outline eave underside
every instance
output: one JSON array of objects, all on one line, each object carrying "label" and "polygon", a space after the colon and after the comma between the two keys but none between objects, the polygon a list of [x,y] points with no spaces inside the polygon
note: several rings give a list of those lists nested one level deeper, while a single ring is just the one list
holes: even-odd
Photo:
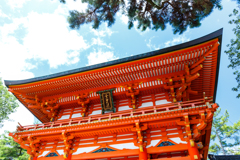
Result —
[{"label": "eave underside", "polygon": [[[116,99],[127,98],[125,94],[125,90],[120,87],[123,85],[129,83],[142,83],[139,86],[140,92],[140,96],[151,94],[155,94],[169,92],[169,91],[163,88],[164,84],[163,79],[168,78],[181,77],[184,73],[184,64],[187,64],[191,66],[196,64],[204,58],[204,60],[200,63],[204,66],[199,72],[200,76],[191,83],[191,89],[200,93],[196,95],[190,95],[190,100],[202,98],[204,92],[206,97],[214,97],[216,89],[216,82],[218,71],[219,47],[205,57],[204,55],[220,40],[217,37],[216,39],[184,49],[171,52],[125,63],[80,73],[32,83],[20,85],[13,85],[9,86],[10,89],[14,94],[27,108],[32,104],[26,101],[26,97],[34,98],[36,96],[41,99],[62,98],[58,102],[60,106],[72,105],[78,101],[74,95],[81,93],[92,92],[90,95],[91,103],[99,103],[99,95],[96,94],[96,91],[113,88],[117,88],[113,95]],[[30,108],[29,109],[37,118],[43,122],[48,122],[49,120],[40,109]]]}]

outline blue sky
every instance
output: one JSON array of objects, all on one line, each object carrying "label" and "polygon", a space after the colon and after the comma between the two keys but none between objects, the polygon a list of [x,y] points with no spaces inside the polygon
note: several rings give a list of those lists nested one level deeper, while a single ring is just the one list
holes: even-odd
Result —
[{"label": "blue sky", "polygon": [[[0,76],[6,80],[13,80],[24,79],[46,75],[77,68],[102,62],[125,57],[147,52],[163,48],[181,43],[198,38],[221,28],[223,29],[222,52],[218,87],[216,100],[222,109],[222,114],[227,108],[230,114],[230,124],[239,120],[239,110],[240,99],[236,99],[237,93],[230,89],[236,85],[235,76],[232,74],[233,70],[227,68],[229,61],[226,54],[223,51],[226,50],[226,46],[234,36],[232,30],[233,26],[228,24],[229,18],[228,16],[237,5],[234,1],[226,0],[222,0],[223,10],[220,11],[215,9],[213,13],[202,21],[202,25],[199,28],[189,29],[181,35],[173,35],[171,26],[167,26],[166,31],[153,31],[149,30],[141,32],[135,28],[127,30],[127,17],[118,14],[116,22],[111,28],[107,28],[106,24],[103,23],[98,30],[92,30],[91,24],[81,26],[80,30],[73,30],[69,29],[66,19],[69,10],[82,10],[87,6],[79,1],[75,2],[71,0],[67,0],[67,4],[60,4],[58,0],[0,0]],[[5,126],[0,133],[4,130],[15,130],[16,123],[19,122],[23,125],[33,124],[33,117],[25,108],[21,106],[18,111],[9,117],[14,121],[5,122]]]}]

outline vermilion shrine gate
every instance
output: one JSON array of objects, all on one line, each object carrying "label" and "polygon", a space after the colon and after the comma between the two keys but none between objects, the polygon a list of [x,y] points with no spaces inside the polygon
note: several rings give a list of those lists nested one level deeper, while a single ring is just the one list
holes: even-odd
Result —
[{"label": "vermilion shrine gate", "polygon": [[222,29],[206,36],[189,42],[164,49],[95,65],[41,77],[17,81],[4,81],[10,90],[26,108],[27,107],[42,123],[28,126],[18,126],[16,132],[10,134],[21,147],[26,149],[31,159],[45,160],[49,159],[58,160],[116,160],[149,160],[164,159],[175,160],[194,160],[207,159],[213,115],[218,106],[215,102],[221,49]]}]

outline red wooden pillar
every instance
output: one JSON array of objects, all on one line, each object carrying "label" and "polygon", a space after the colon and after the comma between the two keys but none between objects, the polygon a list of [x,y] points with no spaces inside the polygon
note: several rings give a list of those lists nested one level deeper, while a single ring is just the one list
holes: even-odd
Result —
[{"label": "red wooden pillar", "polygon": [[141,148],[140,146],[139,153],[139,160],[148,160],[147,148],[146,150],[146,148],[142,146]]},{"label": "red wooden pillar", "polygon": [[37,157],[35,157],[31,160],[37,160]]},{"label": "red wooden pillar", "polygon": [[194,140],[191,139],[188,143],[188,149],[189,155],[191,159],[192,160],[201,160],[200,155],[198,150],[197,145],[194,141]]}]

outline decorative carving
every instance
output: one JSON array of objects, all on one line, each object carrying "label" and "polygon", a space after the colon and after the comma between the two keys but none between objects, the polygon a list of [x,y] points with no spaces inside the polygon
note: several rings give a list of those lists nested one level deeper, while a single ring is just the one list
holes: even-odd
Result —
[{"label": "decorative carving", "polygon": [[156,79],[163,82],[164,84],[164,89],[169,90],[170,90],[170,94],[172,98],[172,102],[176,103],[178,101],[184,101],[189,100],[189,94],[193,94],[196,95],[199,93],[196,91],[191,90],[191,82],[200,76],[199,72],[198,74],[197,72],[203,68],[203,66],[204,65],[200,64],[194,68],[190,71],[190,67],[186,64],[184,65],[185,69],[185,74],[183,75],[179,75],[175,77],[171,77],[162,79]]},{"label": "decorative carving", "polygon": [[138,87],[142,82],[140,83],[126,84],[122,86],[119,87],[125,88],[126,92],[127,90],[126,95],[129,97],[131,97],[131,106],[133,109],[137,109],[138,107],[137,103],[136,102],[136,97],[139,93],[139,91]]},{"label": "decorative carving", "polygon": [[139,147],[140,152],[143,152],[145,147],[146,147],[147,143],[145,142],[143,142],[143,135],[142,131],[147,130],[147,124],[145,124],[142,126],[141,126],[139,121],[136,121],[135,125],[137,126],[134,128],[132,128],[132,131],[136,131],[137,133],[138,138],[138,142],[137,144]]},{"label": "decorative carving", "polygon": [[108,90],[95,92],[100,95],[101,104],[102,110],[102,114],[103,114],[107,111],[113,111],[115,113],[116,110],[114,106],[113,100],[113,96],[112,92],[116,89],[110,89]]},{"label": "decorative carving", "polygon": [[40,150],[41,144],[40,139],[37,138],[30,135],[27,137],[28,142],[29,140],[30,146],[29,144],[30,149],[27,150],[27,152],[30,156],[29,159],[33,159],[33,157],[38,157]]},{"label": "decorative carving", "polygon": [[101,148],[91,153],[96,153],[107,152],[116,151],[116,150],[109,148]]},{"label": "decorative carving", "polygon": [[27,98],[26,97],[25,102],[29,103],[28,108],[33,108],[40,109],[43,113],[47,115],[51,122],[56,121],[57,119],[59,108],[60,107],[58,103],[58,99],[59,100],[63,97],[57,98],[56,98],[45,100],[40,100],[36,94],[35,97],[36,98],[31,99]]},{"label": "decorative carving", "polygon": [[89,94],[93,93],[91,92],[87,93],[82,93],[78,94],[77,98],[76,99],[78,100],[78,104],[82,106],[82,113],[81,111],[82,117],[84,117],[88,116],[89,112],[88,111],[89,107],[88,105],[90,102],[89,98]]},{"label": "decorative carving", "polygon": [[170,146],[175,145],[175,144],[169,141],[163,141],[165,142],[161,142],[157,147],[159,147]]},{"label": "decorative carving", "polygon": [[45,157],[54,157],[59,156],[54,152],[52,152],[50,153]]},{"label": "decorative carving", "polygon": [[197,145],[198,149],[202,149],[203,147],[203,146],[202,142],[198,142]]},{"label": "decorative carving", "polygon": [[70,134],[65,132],[64,130],[62,133],[62,137],[65,145],[64,154],[64,156],[63,156],[65,159],[69,157],[70,154],[70,157],[73,151],[74,136]]},{"label": "decorative carving", "polygon": [[192,132],[190,126],[190,122],[189,117],[187,114],[185,117],[184,115],[185,127],[186,133],[190,141],[192,138]]},{"label": "decorative carving", "polygon": [[[42,101],[41,106],[42,109],[45,114],[47,114],[50,119],[51,122],[55,121],[56,120],[57,120],[59,105],[57,102],[60,98],[61,99],[61,97],[59,98],[56,98]],[[46,112],[49,111],[51,112]]]}]

